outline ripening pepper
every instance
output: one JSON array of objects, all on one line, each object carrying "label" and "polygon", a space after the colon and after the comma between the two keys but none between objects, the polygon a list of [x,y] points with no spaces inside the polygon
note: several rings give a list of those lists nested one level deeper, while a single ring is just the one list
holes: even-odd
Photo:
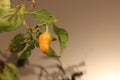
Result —
[{"label": "ripening pepper", "polygon": [[49,32],[45,32],[41,34],[40,34],[39,38],[38,42],[39,40],[39,45],[40,49],[44,54],[48,54],[50,46],[50,44],[52,41],[52,37],[50,33]]}]

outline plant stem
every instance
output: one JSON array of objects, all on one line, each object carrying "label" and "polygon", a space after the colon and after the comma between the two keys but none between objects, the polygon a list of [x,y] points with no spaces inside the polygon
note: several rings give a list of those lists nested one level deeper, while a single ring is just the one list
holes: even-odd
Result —
[{"label": "plant stem", "polygon": [[32,4],[28,7],[27,11],[28,11],[34,8],[35,6],[35,0],[32,0]]},{"label": "plant stem", "polygon": [[49,32],[49,29],[47,24],[46,27],[46,32]]},{"label": "plant stem", "polygon": [[23,22],[23,23],[26,29],[29,30],[29,27],[25,19]]},{"label": "plant stem", "polygon": [[30,29],[25,19],[23,22],[23,23],[27,31],[31,30]]}]

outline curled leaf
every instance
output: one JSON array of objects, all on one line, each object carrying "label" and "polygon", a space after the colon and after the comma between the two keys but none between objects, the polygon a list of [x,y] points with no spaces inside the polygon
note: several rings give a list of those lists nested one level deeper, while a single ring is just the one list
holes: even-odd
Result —
[{"label": "curled leaf", "polygon": [[54,24],[53,26],[54,28],[54,32],[57,34],[60,45],[61,51],[62,54],[62,51],[66,48],[68,41],[69,38],[68,33],[65,29],[59,27]]}]

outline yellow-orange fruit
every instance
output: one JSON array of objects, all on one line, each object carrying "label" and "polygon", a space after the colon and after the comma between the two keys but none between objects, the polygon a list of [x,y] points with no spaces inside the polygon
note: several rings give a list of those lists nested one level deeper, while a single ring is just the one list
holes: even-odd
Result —
[{"label": "yellow-orange fruit", "polygon": [[41,51],[46,54],[49,52],[50,44],[52,41],[52,37],[50,33],[49,32],[45,32],[41,34],[40,34],[39,38],[38,42],[39,40],[39,46]]}]

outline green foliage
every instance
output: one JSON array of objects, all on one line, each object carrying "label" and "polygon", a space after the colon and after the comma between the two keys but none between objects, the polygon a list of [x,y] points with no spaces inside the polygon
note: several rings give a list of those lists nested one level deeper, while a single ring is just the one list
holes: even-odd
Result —
[{"label": "green foliage", "polygon": [[11,44],[15,45],[13,44],[18,44],[24,41],[25,39],[25,34],[21,33],[19,33],[15,36],[14,37],[11,41]]},{"label": "green foliage", "polygon": [[[68,41],[69,38],[68,33],[65,29],[61,28],[56,25],[55,24],[57,20],[55,16],[52,13],[45,9],[41,8],[38,9],[34,11],[29,10],[32,9],[33,6],[27,6],[27,8],[25,4],[23,4],[13,5],[12,1],[10,0],[0,0],[0,32],[9,32],[15,30],[21,26],[23,24],[24,28],[25,26],[26,32],[24,33],[20,33],[16,34],[10,42],[9,47],[8,45],[8,50],[12,53],[18,53],[16,54],[18,58],[17,61],[17,67],[24,66],[24,65],[26,61],[30,56],[32,54],[32,50],[34,50],[36,46],[37,47],[39,48],[39,44],[38,39],[41,33],[43,33],[44,32],[40,29],[43,27],[49,32],[49,28],[52,27],[54,28],[52,28],[54,32],[57,36],[57,38],[52,35],[53,39],[51,40],[54,41],[58,40],[60,45],[60,55],[56,53],[56,52],[51,46],[49,51],[47,55],[47,56],[54,57],[60,57],[62,52],[66,48]],[[6,62],[1,68],[1,64],[0,67],[0,80],[19,80],[19,73],[16,67],[12,64],[7,64]],[[27,15],[29,14],[34,17],[36,21],[39,21],[39,24],[35,24],[37,25],[34,27],[30,27],[27,22],[25,18],[26,14]],[[31,5],[35,5],[35,0],[29,0],[34,2],[32,2],[33,4]],[[52,26],[50,25],[53,24]],[[5,65],[5,67],[3,66]]]},{"label": "green foliage", "polygon": [[4,73],[0,73],[0,80],[19,80],[19,73],[16,67],[12,64],[7,64],[6,63],[5,68],[3,72]]},{"label": "green foliage", "polygon": [[23,51],[19,58],[20,59],[26,59],[31,55],[31,51],[30,47],[32,46],[28,46],[26,50]]},{"label": "green foliage", "polygon": [[23,51],[19,57],[19,59],[26,59],[31,55],[32,51],[35,47],[35,40],[30,40],[32,41],[29,41],[27,48]]},{"label": "green foliage", "polygon": [[54,27],[54,31],[58,36],[59,41],[61,50],[61,52],[65,49],[68,42],[69,36],[68,37],[68,32],[64,29],[59,27],[54,24],[53,27]]},{"label": "green foliage", "polygon": [[14,8],[6,9],[0,9],[0,32],[1,32],[5,31],[3,32],[10,31],[17,29],[19,26],[20,28],[20,26],[23,22],[24,21],[25,7],[24,5],[20,5]]},{"label": "green foliage", "polygon": [[[24,64],[25,60],[27,60],[31,54],[33,49],[36,47],[40,47],[39,46],[38,38],[39,36],[43,31],[40,29],[43,27],[47,30],[45,31],[49,31],[49,28],[52,27],[54,32],[58,37],[57,38],[52,35],[53,39],[51,40],[54,41],[58,40],[60,44],[60,55],[66,47],[69,39],[68,33],[65,29],[61,28],[56,25],[55,24],[57,20],[55,16],[52,13],[45,9],[41,8],[38,9],[33,11],[29,10],[33,7],[30,6],[28,7],[27,8],[25,4],[20,4],[11,6],[12,3],[11,0],[1,0],[0,3],[0,32],[9,32],[14,30],[18,28],[23,24],[24,28],[25,26],[26,32],[24,33],[18,33],[11,41],[9,45],[9,50],[13,53],[20,53],[15,55],[18,55],[18,65],[19,63],[19,62]],[[36,21],[39,21],[39,24],[35,24],[37,25],[34,27],[30,27],[27,22],[25,18],[26,15],[30,15],[29,14],[34,17]],[[50,47],[50,49],[47,56],[57,57],[61,56],[57,54],[54,49]],[[33,1],[35,0],[30,0]],[[52,26],[50,25],[53,24]]]},{"label": "green foliage", "polygon": [[56,22],[56,20],[55,16],[52,15],[48,10],[44,9],[39,9],[33,12],[32,13],[32,14],[35,18],[36,19],[41,22],[47,24],[51,24]]},{"label": "green foliage", "polygon": [[51,48],[50,49],[47,55],[53,57],[58,57],[57,53]]},{"label": "green foliage", "polygon": [[16,44],[16,47],[15,45],[13,49],[12,47],[12,52],[15,53],[17,53],[21,51],[25,48],[26,44],[20,44],[18,47]]},{"label": "green foliage", "polygon": [[25,48],[26,44],[24,41],[26,38],[25,39],[25,34],[21,33],[18,33],[11,41],[9,48],[10,48],[13,53],[17,53],[21,51]]}]

